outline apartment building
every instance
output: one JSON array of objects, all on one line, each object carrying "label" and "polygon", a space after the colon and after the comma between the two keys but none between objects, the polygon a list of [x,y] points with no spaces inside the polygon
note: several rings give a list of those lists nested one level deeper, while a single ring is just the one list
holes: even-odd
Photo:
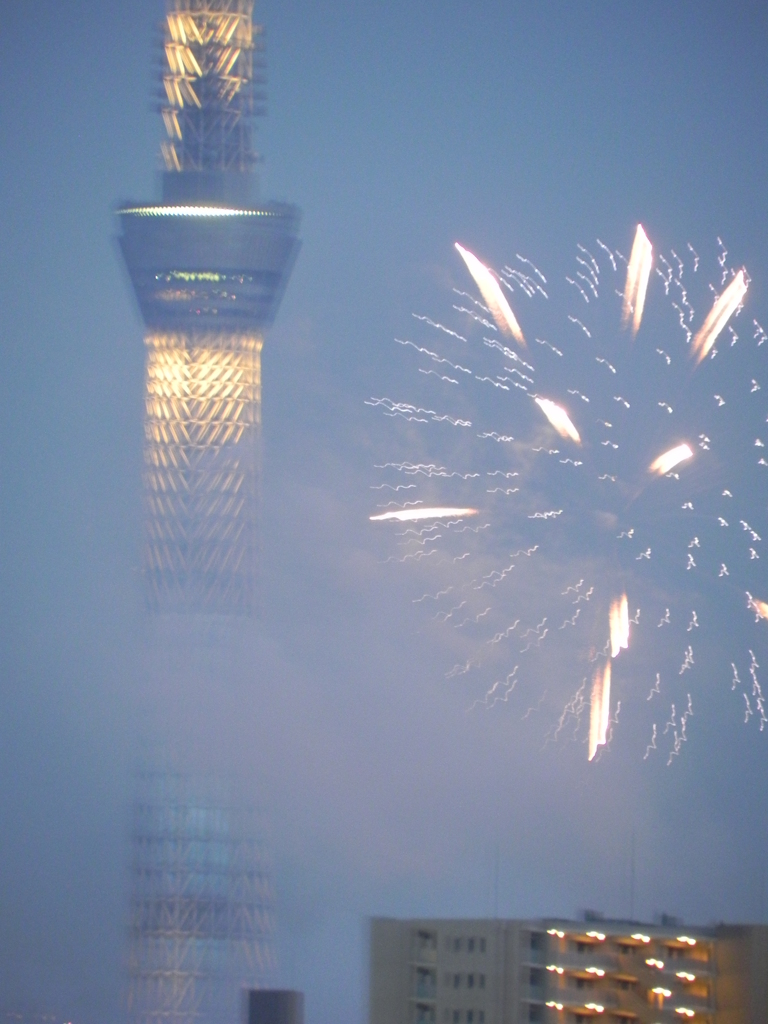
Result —
[{"label": "apartment building", "polygon": [[724,925],[708,928],[684,928],[668,918],[661,926],[603,919],[596,915],[586,915],[585,921],[468,919],[454,920],[375,918],[371,923],[370,1024],[521,1024],[532,1020],[544,1024],[582,1024],[596,1020],[642,1024],[668,1024],[690,1020],[696,1024],[768,1024],[768,926]]}]

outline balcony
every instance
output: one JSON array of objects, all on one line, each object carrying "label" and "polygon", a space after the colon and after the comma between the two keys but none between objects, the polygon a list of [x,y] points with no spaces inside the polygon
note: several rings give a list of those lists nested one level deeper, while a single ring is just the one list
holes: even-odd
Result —
[{"label": "balcony", "polygon": [[617,1008],[637,1015],[642,1019],[651,1011],[653,1019],[668,1024],[674,1021],[680,1023],[690,1018],[677,1012],[678,1006],[693,1010],[695,1015],[691,1020],[696,1024],[700,1024],[714,1016],[714,1007],[711,1001],[687,996],[678,991],[668,998],[664,998],[662,1006],[657,1002],[651,1002],[641,990],[619,990],[617,994]]},{"label": "balcony", "polygon": [[522,987],[521,998],[524,1002],[535,1003],[546,1003],[551,1001],[561,1005],[565,1009],[575,1013],[602,1013],[597,1007],[602,1007],[604,1011],[620,1008],[620,1002],[615,992],[610,989],[577,989],[570,987],[559,988],[552,986],[534,986],[528,985]]},{"label": "balcony", "polygon": [[414,987],[414,993],[411,998],[422,1000],[435,1001],[437,997],[437,991],[435,983],[421,982],[417,982]]},{"label": "balcony", "polygon": [[597,946],[595,949],[583,952],[570,951],[561,953],[552,950],[548,951],[532,951],[525,965],[545,968],[551,965],[563,968],[568,974],[575,971],[584,972],[589,967],[595,967],[608,973],[615,972],[619,969],[619,957]]}]

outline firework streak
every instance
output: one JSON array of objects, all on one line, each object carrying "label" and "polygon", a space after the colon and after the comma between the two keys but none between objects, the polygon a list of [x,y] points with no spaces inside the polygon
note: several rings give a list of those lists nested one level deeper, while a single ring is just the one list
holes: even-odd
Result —
[{"label": "firework streak", "polygon": [[618,729],[618,707],[623,704],[622,727],[642,758],[672,764],[688,740],[697,688],[697,721],[709,698],[730,701],[734,715],[762,731],[767,723],[758,663],[768,657],[768,581],[762,563],[768,499],[767,334],[750,310],[747,270],[729,267],[724,245],[708,258],[691,247],[656,254],[645,231],[638,225],[628,259],[601,241],[578,246],[563,285],[548,280],[531,260],[520,256],[497,272],[459,243],[454,287],[443,308],[414,311],[409,336],[396,339],[410,370],[401,395],[371,398],[368,404],[390,418],[387,456],[378,463],[371,515],[389,571],[412,573],[418,627],[439,636],[445,653],[445,676],[466,686],[472,709],[501,704],[533,722],[547,719],[547,741],[570,737],[585,742],[588,760],[599,760]]}]

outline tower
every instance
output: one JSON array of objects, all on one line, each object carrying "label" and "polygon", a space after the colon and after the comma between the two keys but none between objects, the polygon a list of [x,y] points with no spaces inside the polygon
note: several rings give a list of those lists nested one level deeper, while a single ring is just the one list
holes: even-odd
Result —
[{"label": "tower", "polygon": [[167,138],[163,144],[162,202],[124,204],[118,211],[122,230],[120,244],[145,325],[146,364],[144,467],[145,527],[142,566],[147,601],[153,611],[213,615],[250,615],[254,610],[258,569],[258,518],[261,408],[261,352],[264,331],[273,322],[298,251],[299,211],[291,204],[255,201],[253,118],[260,110],[261,29],[252,23],[253,0],[166,0],[161,112]]},{"label": "tower", "polygon": [[[261,29],[253,24],[253,0],[166,0],[160,104],[164,127],[162,200],[120,206],[120,244],[145,326],[144,501],[143,577],[146,600],[162,640],[151,653],[150,670],[158,681],[215,663],[219,686],[231,648],[209,643],[225,621],[227,637],[248,633],[258,585],[258,529],[261,408],[261,354],[264,332],[273,322],[298,252],[299,210],[290,204],[257,200],[254,176],[253,119],[261,110]],[[132,838],[129,1007],[132,1024],[237,1024],[242,991],[270,981],[273,967],[271,887],[258,837],[220,783],[162,764],[139,772]]]},{"label": "tower", "polygon": [[236,1024],[243,991],[270,979],[273,970],[272,933],[273,901],[268,867],[256,835],[255,821],[232,806],[225,788],[216,779],[196,779],[167,767],[140,772],[134,813],[131,870],[129,1015],[136,1024]]}]

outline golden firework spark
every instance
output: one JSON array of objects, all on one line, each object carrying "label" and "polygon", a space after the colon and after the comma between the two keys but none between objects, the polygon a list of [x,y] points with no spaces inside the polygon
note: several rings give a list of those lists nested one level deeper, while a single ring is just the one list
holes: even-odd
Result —
[{"label": "golden firework spark", "polygon": [[707,356],[719,335],[735,311],[741,303],[747,290],[747,284],[745,278],[744,271],[740,270],[725,290],[716,300],[704,323],[695,336],[692,343],[692,352],[698,364]]},{"label": "golden firework spark", "polygon": [[457,242],[455,247],[462,257],[468,269],[479,289],[499,329],[504,333],[510,334],[524,348],[526,344],[521,328],[502,291],[498,281],[487,267],[478,260],[474,254],[464,248]]},{"label": "golden firework spark", "polygon": [[416,508],[393,511],[375,515],[369,517],[370,521],[386,521],[393,520],[403,522],[416,521],[426,519],[461,518],[478,514],[478,510],[473,508],[435,507],[429,508]]},{"label": "golden firework spark", "polygon": [[684,443],[669,450],[661,455],[650,464],[649,471],[658,475],[662,476],[669,472],[682,462],[693,457],[693,452],[688,444]]},{"label": "golden firework spark", "polygon": [[649,278],[652,266],[653,252],[651,244],[646,235],[642,226],[638,224],[627,269],[622,316],[622,326],[626,327],[629,323],[631,316],[633,338],[637,333],[641,323]]},{"label": "golden firework spark", "polygon": [[581,442],[580,435],[564,409],[555,403],[547,399],[536,397],[535,401],[556,431],[564,438],[569,438],[577,443]]}]

